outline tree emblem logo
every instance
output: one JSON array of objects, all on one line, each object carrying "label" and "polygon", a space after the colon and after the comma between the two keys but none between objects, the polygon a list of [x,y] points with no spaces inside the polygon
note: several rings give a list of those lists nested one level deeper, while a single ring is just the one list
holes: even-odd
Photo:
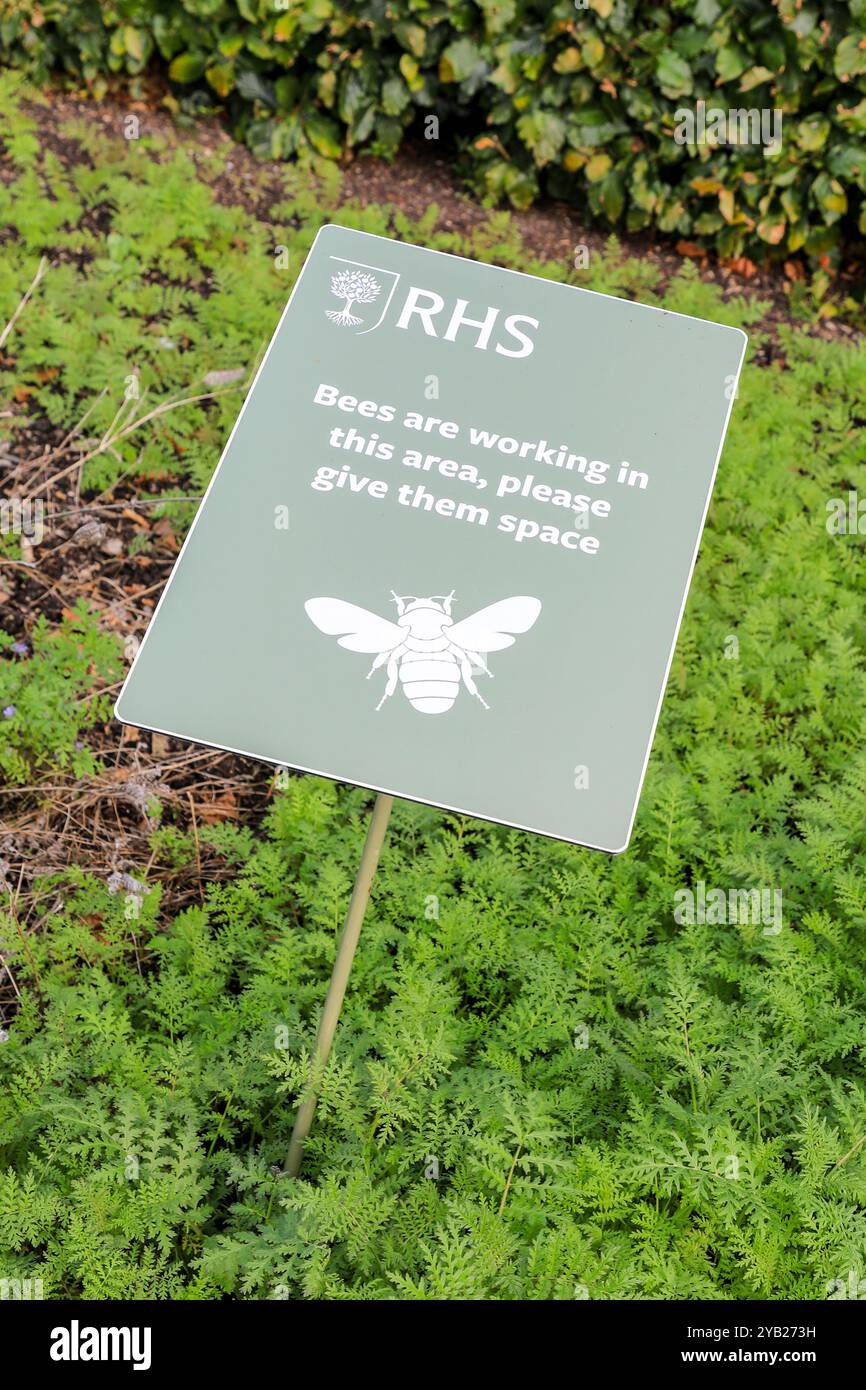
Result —
[{"label": "tree emblem logo", "polygon": [[381,284],[373,275],[366,271],[358,269],[347,269],[335,273],[331,279],[331,293],[345,302],[341,310],[327,309],[325,314],[332,322],[342,325],[358,326],[364,320],[351,312],[354,305],[368,305],[375,302],[381,291]]},{"label": "tree emblem logo", "polygon": [[324,315],[333,324],[353,334],[362,335],[372,332],[384,322],[400,279],[399,272],[375,265],[332,255],[328,272],[330,293],[343,305],[339,308],[323,308]]}]

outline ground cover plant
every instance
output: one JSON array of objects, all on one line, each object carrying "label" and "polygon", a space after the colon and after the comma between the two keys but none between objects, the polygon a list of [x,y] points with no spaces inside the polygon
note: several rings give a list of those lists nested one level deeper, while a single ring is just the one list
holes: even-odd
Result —
[{"label": "ground cover plant", "polygon": [[[46,533],[41,542],[5,528],[0,556],[0,768],[0,957],[0,1278],[42,1279],[46,1298],[817,1299],[866,1275],[866,888],[866,701],[863,536],[848,526],[850,496],[866,486],[859,436],[866,414],[866,355],[861,344],[766,325],[762,301],[721,292],[689,265],[664,288],[665,306],[746,327],[753,335],[630,850],[617,859],[403,803],[395,811],[300,1181],[282,1174],[294,1107],[308,1084],[310,1048],[370,808],[369,794],[308,777],[286,776],[112,725],[110,702],[317,226],[329,219],[657,303],[657,273],[612,244],[583,271],[534,259],[508,215],[497,213],[468,237],[437,232],[436,208],[418,225],[390,207],[340,204],[338,175],[318,160],[278,172],[265,167],[251,207],[234,202],[223,158],[151,138],[112,141],[81,120],[44,139],[40,103],[5,78],[0,107],[0,323],[6,324],[45,265],[0,349],[2,495],[44,499]],[[782,892],[782,930],[757,922],[683,921],[676,894],[703,885]]]},{"label": "ground cover plant", "polygon": [[[463,0],[361,0],[339,4],[326,0],[42,0],[0,0],[0,52],[41,78],[52,71],[104,93],[113,76],[159,75],[172,83],[171,104],[186,111],[224,105],[238,133],[258,152],[280,158],[308,148],[333,157],[364,148],[391,155],[408,132],[455,147],[476,190],[525,208],[542,190],[575,200],[603,224],[631,231],[649,227],[711,245],[723,255],[835,255],[846,233],[866,232],[862,143],[866,124],[866,0],[778,0],[774,5],[721,0],[672,0],[664,6],[640,0]],[[680,110],[696,113],[699,100],[718,113],[741,112],[706,140],[677,120]]]}]

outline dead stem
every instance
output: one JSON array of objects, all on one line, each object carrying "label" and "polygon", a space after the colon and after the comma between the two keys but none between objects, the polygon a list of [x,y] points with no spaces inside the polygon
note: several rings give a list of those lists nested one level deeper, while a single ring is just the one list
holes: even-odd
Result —
[{"label": "dead stem", "polygon": [[0,335],[0,349],[2,349],[13,330],[18,318],[46,273],[48,266],[47,257],[42,256],[35,275],[29,287],[21,299],[15,311]]}]

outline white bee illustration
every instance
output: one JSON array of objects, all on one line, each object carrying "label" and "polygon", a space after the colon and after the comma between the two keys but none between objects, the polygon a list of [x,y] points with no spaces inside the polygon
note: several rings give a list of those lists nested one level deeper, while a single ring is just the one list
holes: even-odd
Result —
[{"label": "white bee illustration", "polygon": [[326,635],[338,637],[339,645],[353,652],[376,654],[367,679],[386,664],[387,683],[376,710],[396,691],[398,680],[414,709],[427,715],[449,711],[459,694],[461,678],[466,690],[489,709],[474,683],[473,670],[491,676],[484,655],[513,645],[514,637],[531,629],[543,606],[538,599],[526,596],[507,597],[456,623],[450,614],[455,591],[443,596],[420,597],[398,596],[392,591],[398,614],[396,623],[346,601],[329,597],[312,598],[305,603],[305,611],[316,627]]}]

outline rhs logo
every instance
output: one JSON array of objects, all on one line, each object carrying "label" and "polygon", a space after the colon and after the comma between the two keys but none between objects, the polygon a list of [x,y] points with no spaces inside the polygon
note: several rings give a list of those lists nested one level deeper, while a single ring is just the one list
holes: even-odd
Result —
[{"label": "rhs logo", "polygon": [[[329,308],[324,311],[327,318],[336,325],[354,329],[359,335],[372,331],[380,325],[384,318],[400,277],[398,273],[337,257],[330,257],[340,268],[333,271],[330,282],[330,293],[343,303],[340,309]],[[387,285],[390,280],[390,289],[383,305],[381,299],[383,284]],[[374,318],[375,312],[382,306],[378,318]]]},{"label": "rhs logo", "polygon": [[[427,336],[454,343],[461,332],[461,341],[472,341],[475,348],[484,351],[491,349],[501,356],[518,359],[531,355],[536,345],[525,329],[539,329],[539,320],[526,314],[504,314],[500,307],[487,305],[482,318],[472,317],[477,311],[466,299],[457,297],[450,306],[438,292],[410,284],[394,325],[397,329],[421,331]],[[335,266],[330,275],[329,293],[342,303],[340,308],[327,307],[322,311],[332,324],[361,336],[378,328],[384,321],[401,277],[398,272],[332,255]],[[388,292],[383,301],[383,290],[389,285]]]}]

